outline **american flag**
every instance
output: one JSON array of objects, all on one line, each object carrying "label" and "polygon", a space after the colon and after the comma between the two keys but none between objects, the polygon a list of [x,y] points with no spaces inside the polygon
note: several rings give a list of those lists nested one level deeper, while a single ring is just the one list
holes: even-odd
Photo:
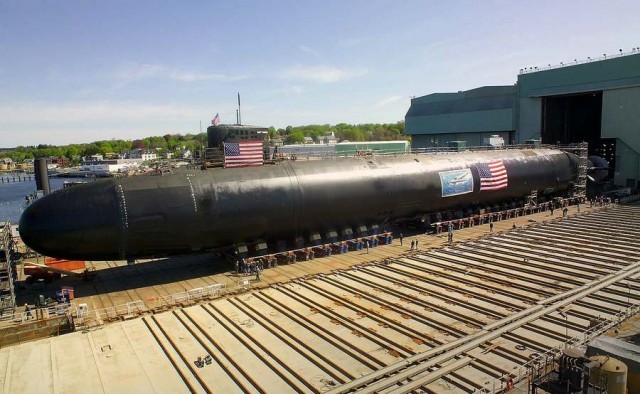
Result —
[{"label": "american flag", "polygon": [[224,168],[235,167],[258,166],[263,165],[263,141],[242,141],[240,142],[224,142]]},{"label": "american flag", "polygon": [[508,185],[508,177],[507,172],[502,160],[497,160],[484,163],[480,163],[476,164],[480,178],[480,191],[487,190],[496,190],[506,188]]},{"label": "american flag", "polygon": [[211,119],[211,124],[215,126],[218,126],[220,124],[220,120],[218,112],[212,120]]}]

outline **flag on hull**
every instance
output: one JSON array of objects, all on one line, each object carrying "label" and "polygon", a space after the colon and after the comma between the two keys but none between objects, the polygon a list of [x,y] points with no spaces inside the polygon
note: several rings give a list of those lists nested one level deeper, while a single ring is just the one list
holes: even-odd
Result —
[{"label": "flag on hull", "polygon": [[476,164],[480,178],[480,191],[489,190],[497,190],[507,188],[508,184],[508,175],[506,169],[502,160],[496,160],[485,163],[480,163]]},{"label": "flag on hull", "polygon": [[241,141],[239,142],[224,142],[224,168],[236,167],[259,166],[263,165],[263,141]]},{"label": "flag on hull", "polygon": [[218,126],[220,123],[220,121],[219,114],[216,114],[214,118],[211,120],[211,124],[214,126]]}]

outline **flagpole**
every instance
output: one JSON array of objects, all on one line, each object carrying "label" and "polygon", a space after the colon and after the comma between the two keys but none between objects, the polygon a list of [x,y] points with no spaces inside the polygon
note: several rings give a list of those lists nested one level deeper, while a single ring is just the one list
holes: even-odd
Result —
[{"label": "flagpole", "polygon": [[238,125],[240,125],[242,124],[241,119],[241,110],[240,99],[240,95],[238,91]]}]

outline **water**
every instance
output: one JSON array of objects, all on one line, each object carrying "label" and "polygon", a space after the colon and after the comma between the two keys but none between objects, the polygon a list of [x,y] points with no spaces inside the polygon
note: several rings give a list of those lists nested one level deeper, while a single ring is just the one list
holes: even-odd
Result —
[{"label": "water", "polygon": [[[34,193],[36,190],[35,178],[30,181],[25,181],[5,183],[0,183],[0,222],[9,221],[13,224],[18,224],[20,216],[25,207],[25,196]],[[70,178],[50,178],[51,191],[61,189],[65,181],[89,181],[85,178],[76,179]]]}]

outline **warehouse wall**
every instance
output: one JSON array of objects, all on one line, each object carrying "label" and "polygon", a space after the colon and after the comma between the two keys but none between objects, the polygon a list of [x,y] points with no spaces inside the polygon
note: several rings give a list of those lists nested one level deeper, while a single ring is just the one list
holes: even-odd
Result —
[{"label": "warehouse wall", "polygon": [[477,146],[482,144],[482,139],[496,133],[505,133],[505,142],[509,141],[508,131],[515,131],[516,86],[512,85],[504,86],[487,86],[455,93],[436,93],[412,99],[410,107],[405,117],[405,134],[412,135],[412,147],[430,147],[435,137],[441,146],[448,141],[455,140],[466,140],[469,146]]},{"label": "warehouse wall", "polygon": [[616,162],[615,184],[625,186],[640,181],[640,87],[608,90],[603,92],[602,120],[602,138],[614,138],[618,139],[616,147]]},{"label": "warehouse wall", "polygon": [[477,111],[458,113],[450,113],[419,117],[407,117],[405,123],[405,128],[411,131],[406,134],[439,133],[483,132],[489,130],[509,130],[513,129],[513,109],[497,109],[499,110]]},{"label": "warehouse wall", "polygon": [[510,131],[504,131],[498,132],[492,131],[490,132],[458,133],[430,134],[421,134],[412,136],[412,149],[439,147],[447,147],[447,143],[450,141],[466,141],[467,148],[468,147],[482,146],[484,138],[488,138],[494,135],[498,135],[504,139],[505,144],[509,144],[510,140]]},{"label": "warehouse wall", "polygon": [[541,139],[542,119],[542,98],[536,98],[520,97],[518,104],[517,116],[516,143],[522,143],[529,139]]},{"label": "warehouse wall", "polygon": [[542,126],[542,101],[540,97],[572,94],[596,91],[604,91],[614,89],[622,89],[640,85],[640,54],[612,57],[606,60],[595,61],[547,70],[528,73],[518,75],[517,92],[518,99],[517,118],[517,129],[516,138],[519,143],[527,139],[539,137]]}]

